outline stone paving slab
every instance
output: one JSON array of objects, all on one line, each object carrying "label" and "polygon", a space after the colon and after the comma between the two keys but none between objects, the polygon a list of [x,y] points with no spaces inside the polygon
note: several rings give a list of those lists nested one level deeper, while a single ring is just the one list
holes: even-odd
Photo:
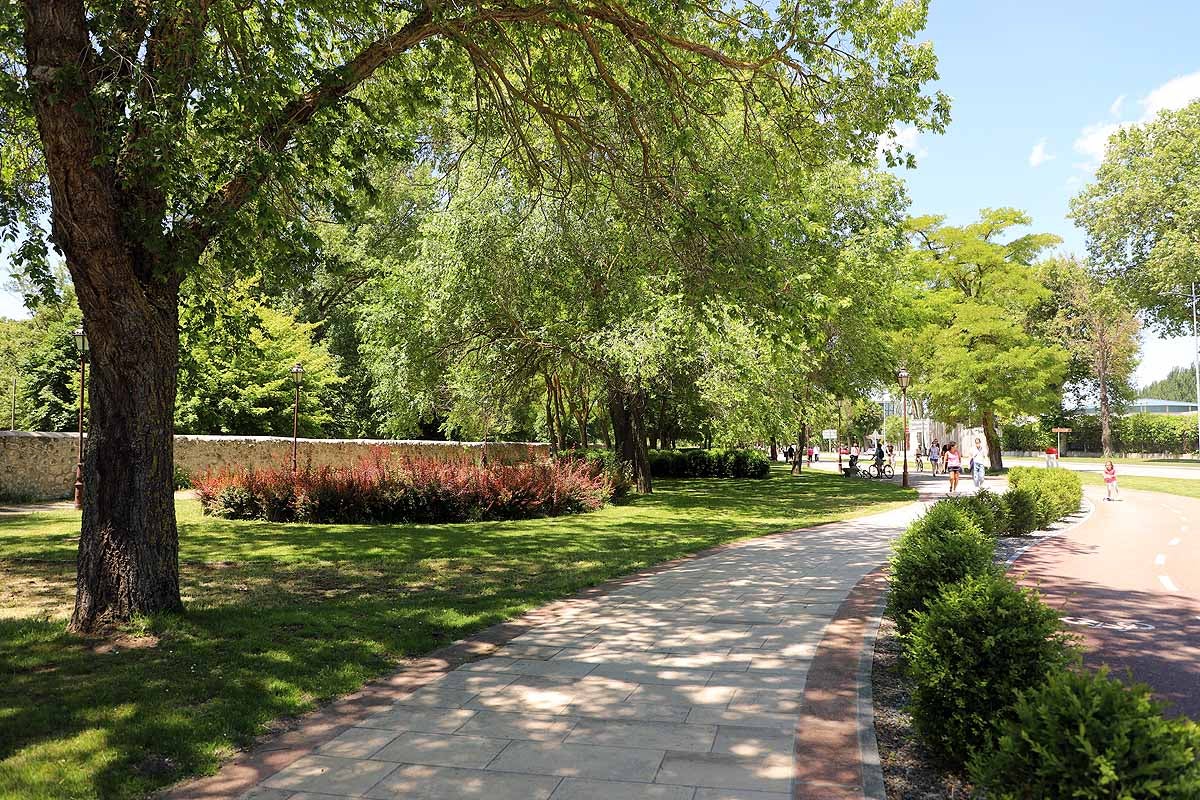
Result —
[{"label": "stone paving slab", "polygon": [[[514,623],[489,636],[456,644],[463,656],[447,670],[428,672],[417,685],[398,676],[384,680],[398,689],[360,702],[353,713],[329,721],[306,751],[303,734],[272,758],[235,765],[205,785],[230,787],[259,770],[253,791],[277,793],[259,796],[184,790],[178,798],[252,797],[256,800],[326,800],[330,798],[487,798],[491,800],[777,800],[791,796],[796,781],[796,722],[804,712],[812,667],[832,619],[863,577],[886,559],[890,542],[917,512],[916,505],[883,515],[742,542],[625,580],[596,593],[534,612],[532,624]],[[827,788],[839,798],[843,785],[837,780]]]}]

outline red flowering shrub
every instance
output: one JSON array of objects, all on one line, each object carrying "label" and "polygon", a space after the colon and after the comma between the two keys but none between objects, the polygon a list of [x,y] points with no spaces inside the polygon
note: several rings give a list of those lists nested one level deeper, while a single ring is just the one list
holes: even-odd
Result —
[{"label": "red flowering shrub", "polygon": [[431,523],[519,519],[580,513],[598,509],[612,498],[613,487],[604,473],[582,462],[551,462],[510,465],[463,464],[414,459],[389,462],[378,452],[351,468],[307,468],[294,472],[277,468],[263,470],[227,469],[195,477],[193,483],[206,514],[228,518],[323,523]]}]

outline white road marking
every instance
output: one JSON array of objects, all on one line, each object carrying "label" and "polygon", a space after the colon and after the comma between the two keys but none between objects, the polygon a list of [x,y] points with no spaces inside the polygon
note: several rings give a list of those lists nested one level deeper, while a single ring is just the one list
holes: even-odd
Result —
[{"label": "white road marking", "polygon": [[1180,544],[1181,540],[1178,536],[1169,541],[1168,544],[1170,546],[1176,546]]},{"label": "white road marking", "polygon": [[1165,554],[1158,554],[1155,559],[1155,566],[1161,566],[1165,565],[1166,558]]},{"label": "white road marking", "polygon": [[1161,583],[1167,591],[1175,593],[1180,591],[1178,587],[1173,582],[1169,576],[1165,575],[1158,576]]}]

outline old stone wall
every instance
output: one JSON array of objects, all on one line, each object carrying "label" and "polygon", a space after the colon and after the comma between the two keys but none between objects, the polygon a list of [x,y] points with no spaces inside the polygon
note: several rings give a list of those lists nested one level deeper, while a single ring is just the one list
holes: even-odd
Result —
[{"label": "old stone wall", "polygon": [[[73,492],[77,447],[77,434],[0,431],[0,497],[48,499],[67,497]],[[377,450],[390,458],[433,458],[440,461],[477,462],[484,456],[485,444],[476,442],[446,442],[411,440],[299,439],[298,444],[298,462],[301,467],[353,466]],[[257,469],[291,466],[292,439],[281,437],[204,436],[180,435],[175,437],[175,464],[190,474],[235,467]],[[543,458],[550,454],[547,444],[490,442],[486,444],[487,460],[492,463],[515,463]]]}]

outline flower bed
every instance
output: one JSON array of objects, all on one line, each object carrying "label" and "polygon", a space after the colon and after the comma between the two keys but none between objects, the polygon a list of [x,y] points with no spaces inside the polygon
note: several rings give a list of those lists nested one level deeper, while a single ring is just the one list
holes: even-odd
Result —
[{"label": "flower bed", "polygon": [[263,470],[227,469],[194,477],[193,483],[206,514],[233,519],[256,519],[280,522],[336,523],[436,523],[523,519],[580,513],[599,509],[612,498],[613,487],[606,475],[583,462],[552,462],[512,465],[457,464],[417,459],[388,460],[376,453],[353,468],[306,468],[295,471],[279,468]]}]

